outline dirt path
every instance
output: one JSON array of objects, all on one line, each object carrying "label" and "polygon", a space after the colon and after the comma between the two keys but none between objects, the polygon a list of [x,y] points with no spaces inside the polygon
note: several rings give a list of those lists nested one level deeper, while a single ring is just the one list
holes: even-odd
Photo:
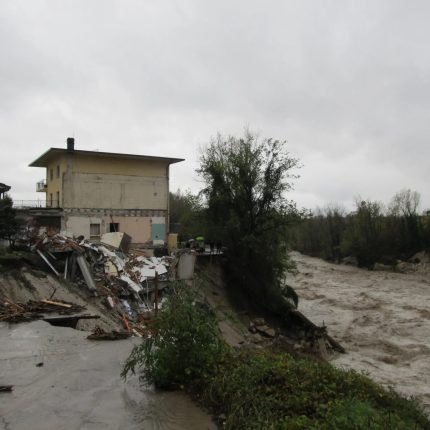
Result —
[{"label": "dirt path", "polygon": [[317,324],[327,324],[329,334],[338,339],[347,350],[347,354],[334,357],[332,362],[337,366],[368,372],[373,379],[385,385],[390,385],[403,394],[415,396],[430,413],[430,273],[405,274],[386,272],[370,271],[348,266],[332,264],[294,252],[291,254],[297,264],[298,274],[289,278],[289,282],[296,290],[300,298],[299,309]]}]

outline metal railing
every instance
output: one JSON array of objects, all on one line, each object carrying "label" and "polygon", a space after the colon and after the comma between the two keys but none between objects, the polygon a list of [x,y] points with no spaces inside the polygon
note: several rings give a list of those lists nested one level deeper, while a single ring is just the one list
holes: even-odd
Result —
[{"label": "metal railing", "polygon": [[49,200],[43,199],[37,200],[13,200],[13,207],[22,209],[27,208],[59,208],[59,202],[56,200],[52,200],[52,202]]},{"label": "metal railing", "polygon": [[47,188],[47,184],[45,180],[42,180],[36,183],[36,192],[46,192]]}]

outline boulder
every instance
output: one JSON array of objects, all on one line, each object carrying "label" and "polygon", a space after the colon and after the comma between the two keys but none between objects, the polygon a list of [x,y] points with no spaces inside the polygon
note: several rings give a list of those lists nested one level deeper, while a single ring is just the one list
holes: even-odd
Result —
[{"label": "boulder", "polygon": [[275,330],[272,328],[266,325],[262,326],[257,326],[256,328],[258,332],[267,337],[274,338],[276,334]]},{"label": "boulder", "polygon": [[262,326],[266,325],[266,323],[264,319],[265,318],[256,318],[255,320],[254,318],[253,324],[258,327],[258,326]]}]

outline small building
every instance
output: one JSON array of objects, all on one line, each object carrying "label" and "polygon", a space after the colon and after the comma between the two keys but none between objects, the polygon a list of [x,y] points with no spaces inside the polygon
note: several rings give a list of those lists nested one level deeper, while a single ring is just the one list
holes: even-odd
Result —
[{"label": "small building", "polygon": [[46,168],[46,179],[37,183],[37,191],[46,193],[46,208],[56,212],[49,217],[59,217],[60,229],[70,232],[77,236],[81,235],[88,239],[98,241],[103,233],[120,231],[128,234],[131,238],[132,243],[146,243],[151,241],[155,244],[166,241],[169,227],[169,175],[170,165],[185,160],[177,158],[173,158],[93,151],[76,150],[74,138],[67,138],[67,148],[51,148],[30,164],[31,167]]}]

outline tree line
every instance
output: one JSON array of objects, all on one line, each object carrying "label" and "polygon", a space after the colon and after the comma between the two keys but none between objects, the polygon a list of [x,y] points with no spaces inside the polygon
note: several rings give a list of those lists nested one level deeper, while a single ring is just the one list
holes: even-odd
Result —
[{"label": "tree line", "polygon": [[418,192],[405,189],[395,194],[388,206],[378,201],[356,199],[354,212],[349,213],[342,207],[338,205],[330,205],[322,209],[318,209],[300,223],[291,228],[288,235],[291,246],[300,252],[328,260],[339,262],[346,258],[353,257],[360,267],[371,267],[377,262],[385,264],[395,264],[398,259],[407,260],[418,252],[430,248],[430,217],[428,213],[419,213],[420,196]]}]

